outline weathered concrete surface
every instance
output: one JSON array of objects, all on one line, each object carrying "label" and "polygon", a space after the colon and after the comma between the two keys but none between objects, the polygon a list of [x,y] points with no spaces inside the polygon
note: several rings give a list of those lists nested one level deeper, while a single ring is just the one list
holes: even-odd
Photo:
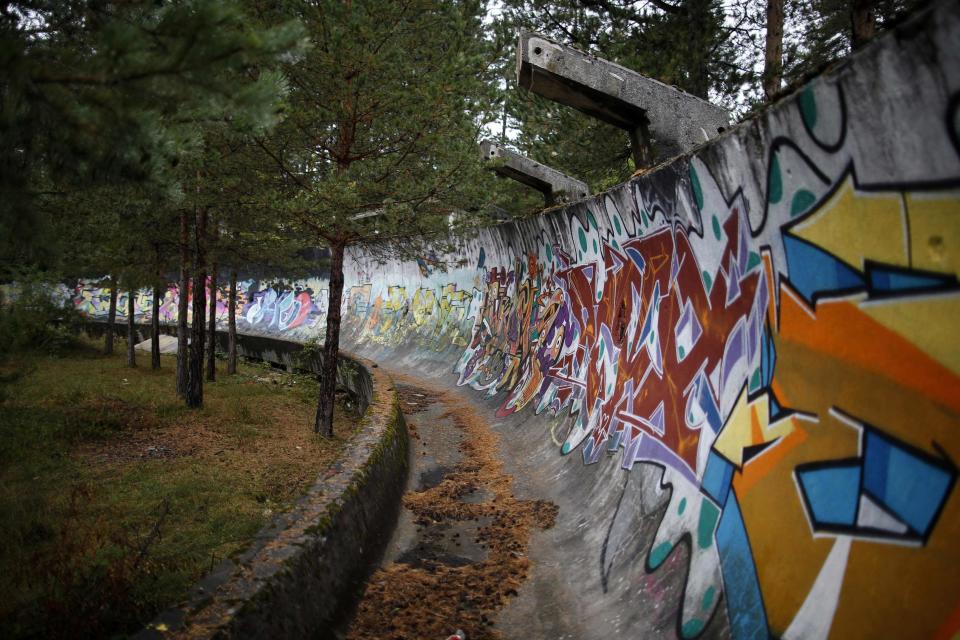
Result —
[{"label": "weathered concrete surface", "polygon": [[[956,613],[960,581],[960,499],[955,487],[960,449],[960,352],[956,332],[960,299],[960,4],[941,2],[756,117],[695,151],[604,193],[535,217],[483,231],[452,253],[384,264],[358,250],[347,258],[343,340],[364,355],[465,393],[500,436],[498,452],[519,493],[556,503],[556,525],[530,539],[530,573],[497,621],[508,637],[953,637],[960,629]],[[247,281],[241,323],[246,329],[307,340],[323,330],[326,284],[318,277],[286,288]],[[98,314],[104,292],[80,287],[77,306]]]},{"label": "weathered concrete surface", "polygon": [[[411,436],[411,464],[404,493],[413,493],[436,487],[462,463],[464,458],[461,448],[465,435],[456,425],[443,403],[425,388],[404,385],[401,377],[398,386],[400,407]],[[403,506],[397,524],[380,565],[384,568],[399,561],[420,567],[435,562],[455,566],[481,561],[486,557],[486,551],[475,544],[477,523],[473,521],[461,524],[457,521],[430,522],[425,526],[417,524],[414,512]]]},{"label": "weathered concrete surface", "polygon": [[[520,34],[517,53],[517,78],[520,86],[641,137],[649,136],[655,154],[652,160],[660,160],[685,153],[717,136],[729,127],[730,116],[726,110],[697,97],[621,66],[555,42],[539,34],[525,32]],[[644,130],[642,134],[636,133],[639,128]]]},{"label": "weathered concrete surface", "polygon": [[499,174],[517,181],[543,193],[547,206],[562,202],[578,200],[588,196],[591,193],[587,184],[548,166],[514,152],[491,141],[483,141],[480,146],[481,158],[488,162],[496,162],[495,171]]}]

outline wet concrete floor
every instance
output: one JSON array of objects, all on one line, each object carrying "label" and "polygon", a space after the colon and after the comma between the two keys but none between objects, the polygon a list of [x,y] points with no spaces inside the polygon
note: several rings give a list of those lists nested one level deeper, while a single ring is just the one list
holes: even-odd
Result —
[{"label": "wet concrete floor", "polygon": [[543,500],[517,500],[512,491],[513,478],[505,473],[497,456],[499,437],[458,393],[427,387],[420,381],[393,373],[411,437],[411,468],[398,524],[380,566],[371,578],[348,633],[348,638],[443,639],[461,628],[471,640],[501,637],[493,626],[500,610],[515,596],[531,569],[528,551],[532,531],[552,527],[557,507]]},{"label": "wet concrete floor", "polygon": [[[464,460],[460,448],[464,435],[443,403],[434,399],[424,389],[400,385],[401,404],[411,436],[411,466],[405,493],[418,493],[437,487]],[[409,507],[403,506],[395,532],[387,547],[381,568],[396,562],[422,567],[435,563],[451,566],[463,566],[486,560],[487,552],[477,542],[479,527],[489,524],[489,516],[465,521],[447,518],[417,522],[416,515]],[[473,488],[459,498],[464,502],[480,503],[486,493],[482,488]]]}]

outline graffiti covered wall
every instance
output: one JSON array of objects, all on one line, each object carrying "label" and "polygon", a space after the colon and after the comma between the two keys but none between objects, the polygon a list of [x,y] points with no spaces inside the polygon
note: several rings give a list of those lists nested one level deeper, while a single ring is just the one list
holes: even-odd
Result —
[{"label": "graffiti covered wall", "polygon": [[[655,575],[681,542],[689,549],[689,566],[676,621],[677,636],[694,637],[705,631],[719,606],[725,608],[732,637],[952,637],[960,628],[960,512],[955,486],[960,450],[960,284],[960,8],[943,2],[929,14],[699,151],[596,197],[467,239],[457,254],[382,265],[357,252],[350,256],[344,298],[345,341],[354,349],[385,353],[401,348],[447,364],[451,381],[495,399],[498,418],[524,411],[542,417],[542,445],[573,464],[655,465],[672,494],[646,557],[622,558]],[[241,330],[280,333],[303,339],[322,334],[327,301],[323,280],[280,285],[245,281],[237,308]],[[74,301],[91,315],[105,315],[104,291],[79,285]],[[166,321],[175,318],[177,290],[172,288],[159,311]],[[138,296],[137,313],[152,314],[148,296]]]}]

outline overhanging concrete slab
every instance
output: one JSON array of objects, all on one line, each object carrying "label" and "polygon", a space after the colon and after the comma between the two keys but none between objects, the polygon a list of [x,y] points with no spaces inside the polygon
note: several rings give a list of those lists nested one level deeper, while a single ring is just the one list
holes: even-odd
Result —
[{"label": "overhanging concrete slab", "polygon": [[519,85],[538,94],[628,131],[631,135],[637,156],[637,144],[648,138],[652,151],[643,164],[681,154],[714,137],[729,125],[729,113],[721,107],[626,68],[553,41],[539,34],[526,32],[520,34],[517,55],[517,74]]},{"label": "overhanging concrete slab", "polygon": [[490,141],[484,141],[480,143],[481,157],[488,162],[501,162],[494,170],[499,174],[517,181],[543,193],[547,204],[552,205],[562,201],[570,201],[582,199],[591,194],[587,184],[548,166],[526,157]]}]

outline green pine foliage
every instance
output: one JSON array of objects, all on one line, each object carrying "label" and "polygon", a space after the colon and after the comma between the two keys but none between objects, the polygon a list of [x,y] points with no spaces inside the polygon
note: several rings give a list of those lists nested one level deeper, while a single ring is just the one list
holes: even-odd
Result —
[{"label": "green pine foliage", "polygon": [[478,131],[495,99],[491,92],[489,61],[482,29],[483,4],[472,0],[416,0],[397,2],[327,0],[282,7],[305,22],[312,42],[304,60],[284,67],[291,89],[283,121],[272,135],[257,140],[270,173],[263,174],[269,185],[269,204],[297,225],[305,237],[333,244],[380,243],[384,239],[436,234],[446,230],[451,212],[477,209],[490,198],[492,178],[481,166],[477,146]]},{"label": "green pine foliage", "polygon": [[286,22],[269,29],[252,29],[236,3],[211,0],[159,3],[138,0],[123,3],[23,2],[5,3],[0,13],[0,268],[7,272],[16,265],[44,258],[41,247],[50,237],[51,223],[44,213],[69,214],[61,199],[95,185],[145,185],[160,195],[174,199],[181,190],[177,167],[181,161],[202,151],[205,127],[225,124],[248,133],[265,129],[277,121],[277,96],[284,92],[282,77],[269,67],[297,55],[303,32],[297,22]]}]

